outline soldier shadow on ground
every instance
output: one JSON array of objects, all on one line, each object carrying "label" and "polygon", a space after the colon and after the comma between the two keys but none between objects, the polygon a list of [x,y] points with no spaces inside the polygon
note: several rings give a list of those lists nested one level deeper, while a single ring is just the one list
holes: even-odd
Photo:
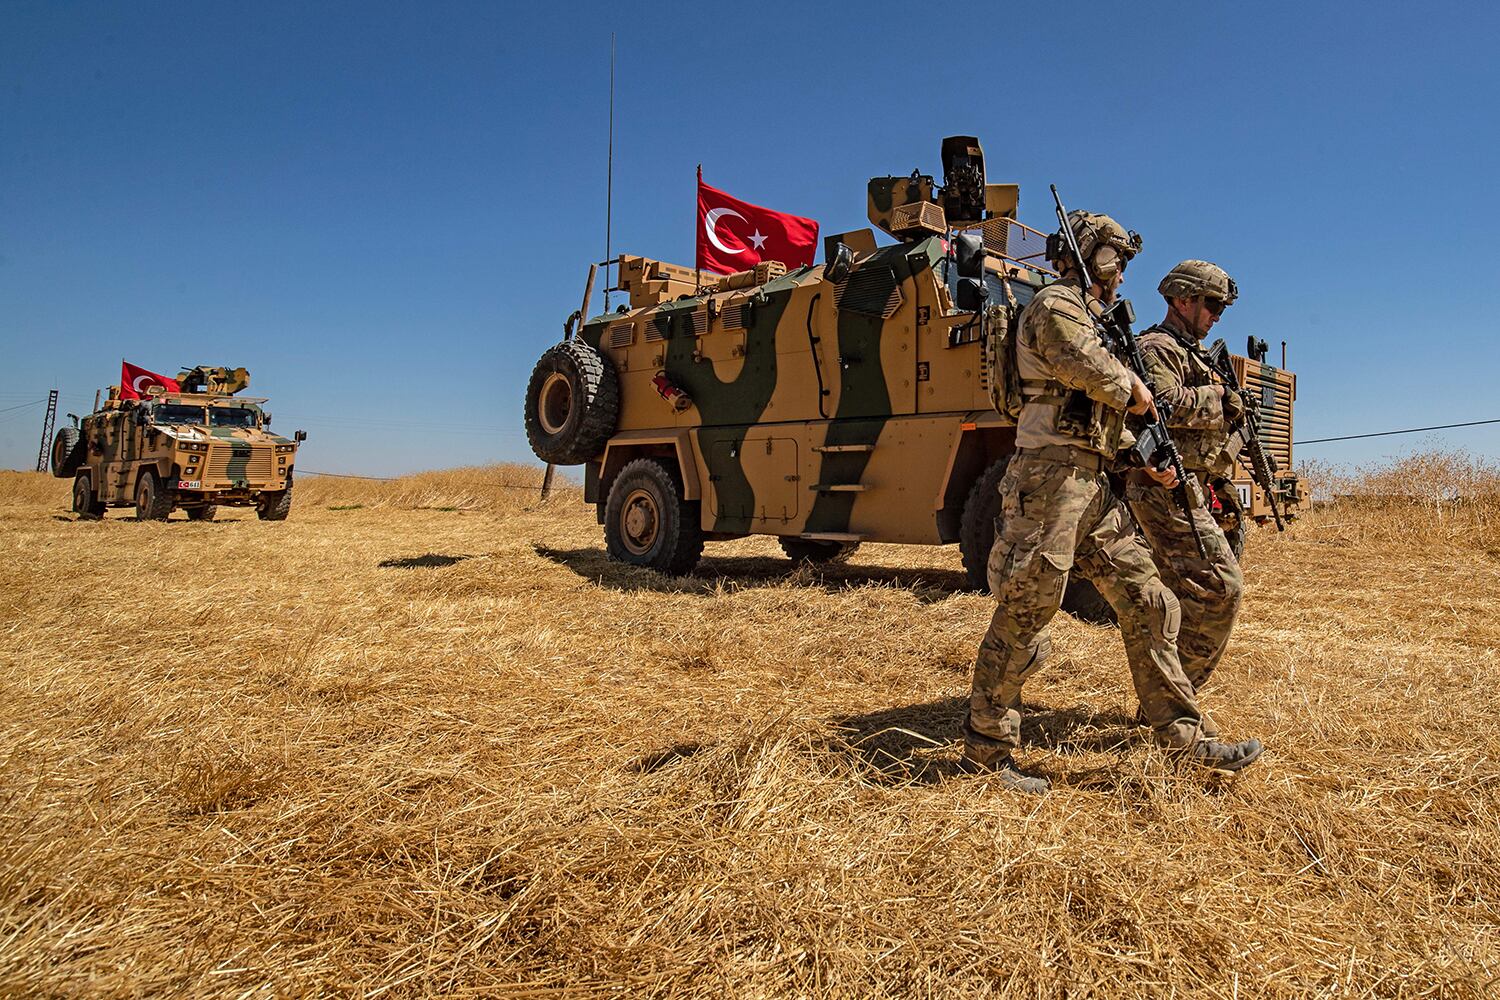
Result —
[{"label": "soldier shadow on ground", "polygon": [[[828,750],[851,757],[857,769],[870,781],[884,785],[933,784],[952,778],[968,778],[959,763],[961,729],[968,705],[967,696],[954,697],[828,720],[844,735],[831,741]],[[1050,707],[1027,704],[1023,712],[1021,747],[1046,751],[1064,758],[1074,755],[1107,753],[1119,755],[1149,741],[1149,734],[1117,711],[1099,712],[1089,706]],[[1056,784],[1098,791],[1123,789],[1134,780],[1112,765],[1065,772],[1048,771],[1046,776]]]},{"label": "soldier shadow on ground", "polygon": [[421,556],[385,559],[378,563],[378,568],[414,569],[421,568],[438,568],[450,566],[473,557],[468,555],[451,555],[428,553]]},{"label": "soldier shadow on ground", "polygon": [[954,595],[971,592],[964,572],[944,569],[903,569],[843,563],[821,564],[797,564],[786,558],[733,556],[704,558],[691,574],[677,577],[612,561],[604,549],[557,549],[535,543],[536,554],[565,567],[594,584],[625,592],[649,591],[711,597],[725,585],[750,586],[774,584],[791,578],[831,593],[867,585],[887,586],[908,591],[922,604],[938,603]]}]

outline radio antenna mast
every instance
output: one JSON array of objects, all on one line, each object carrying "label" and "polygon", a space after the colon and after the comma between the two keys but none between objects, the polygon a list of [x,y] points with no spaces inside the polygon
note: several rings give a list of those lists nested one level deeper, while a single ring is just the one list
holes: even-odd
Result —
[{"label": "radio antenna mast", "polygon": [[615,33],[611,32],[611,43],[608,130],[606,215],[606,280],[604,292],[604,301],[605,312],[609,313],[611,284],[608,270],[609,264],[612,260],[612,168],[613,134],[614,84],[615,70]]}]

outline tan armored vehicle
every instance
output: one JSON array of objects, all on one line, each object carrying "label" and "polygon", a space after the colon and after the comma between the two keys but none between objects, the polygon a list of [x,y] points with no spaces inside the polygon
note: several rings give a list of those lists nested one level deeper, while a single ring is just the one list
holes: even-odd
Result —
[{"label": "tan armored vehicle", "polygon": [[[1014,418],[1005,412],[993,360],[1021,309],[1050,279],[1043,234],[1017,221],[1018,188],[985,182],[982,150],[972,137],[952,137],[943,142],[944,185],[921,173],[869,181],[868,218],[898,243],[881,247],[869,228],[825,239],[826,265],[789,272],[776,263],[721,277],[636,256],[620,256],[616,288],[628,294],[629,306],[582,321],[579,334],[546,351],[530,377],[524,421],[534,453],[551,464],[584,464],[585,500],[596,504],[612,558],[670,573],[685,573],[699,560],[705,541],[775,534],[790,557],[817,561],[842,558],[863,541],[959,545],[972,583],[982,588],[999,505],[997,485],[1014,446]],[[1292,377],[1257,361],[1236,358],[1243,383],[1262,389],[1266,448],[1289,469]],[[1264,500],[1246,493],[1222,498],[1226,519],[1266,515]],[[1283,504],[1296,503],[1295,481],[1280,484]]]},{"label": "tan armored vehicle", "polygon": [[108,507],[134,507],[139,520],[165,520],[173,509],[182,508],[190,520],[212,520],[219,506],[253,506],[262,520],[284,520],[291,509],[294,465],[298,443],[307,437],[299,430],[292,440],[270,432],[271,416],[260,408],[265,399],[236,396],[250,381],[245,368],[196,368],[178,374],[179,392],[156,392],[143,400],[121,399],[119,387],[112,387],[104,405],[91,414],[56,433],[51,456],[52,473],[59,478],[73,478],[73,510],[84,518],[99,518]]}]

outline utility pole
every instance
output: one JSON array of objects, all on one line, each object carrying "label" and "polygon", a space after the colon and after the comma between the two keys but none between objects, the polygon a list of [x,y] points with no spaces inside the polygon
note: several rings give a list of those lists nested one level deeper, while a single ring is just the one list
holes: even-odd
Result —
[{"label": "utility pole", "polygon": [[54,388],[49,393],[43,427],[36,471],[43,472],[47,471],[51,439],[54,429],[59,391]]}]

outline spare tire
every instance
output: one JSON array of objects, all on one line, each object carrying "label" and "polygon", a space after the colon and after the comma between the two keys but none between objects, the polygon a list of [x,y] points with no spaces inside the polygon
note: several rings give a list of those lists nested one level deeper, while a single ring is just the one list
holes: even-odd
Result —
[{"label": "spare tire", "polygon": [[620,405],[618,376],[612,362],[595,349],[580,341],[569,340],[550,348],[537,362],[528,384],[524,422],[529,443],[539,459],[552,464],[565,465],[580,464],[597,456],[616,429]]},{"label": "spare tire", "polygon": [[51,451],[51,473],[58,478],[72,478],[86,456],[86,445],[78,428],[64,427],[57,432]]}]

